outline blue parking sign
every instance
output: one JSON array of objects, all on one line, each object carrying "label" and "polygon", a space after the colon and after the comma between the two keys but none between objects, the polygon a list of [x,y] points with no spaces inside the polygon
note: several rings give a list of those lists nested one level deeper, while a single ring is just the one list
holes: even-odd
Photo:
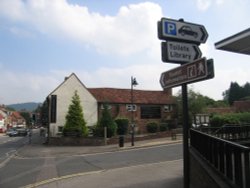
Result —
[{"label": "blue parking sign", "polygon": [[176,36],[177,34],[176,28],[176,24],[172,22],[169,22],[165,21],[164,24],[164,33],[169,34],[167,35],[172,35]]}]

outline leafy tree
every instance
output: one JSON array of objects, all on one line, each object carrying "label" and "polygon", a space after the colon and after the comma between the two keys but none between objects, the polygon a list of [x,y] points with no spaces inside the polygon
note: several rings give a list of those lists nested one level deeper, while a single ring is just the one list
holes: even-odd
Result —
[{"label": "leafy tree", "polygon": [[[192,117],[196,114],[204,112],[206,108],[211,107],[223,107],[227,106],[227,105],[225,101],[216,101],[206,96],[204,96],[198,92],[195,92],[192,88],[190,89],[189,87],[188,92],[188,102],[189,120],[190,121],[189,123],[191,124]],[[180,90],[176,98],[178,109],[178,114],[180,121],[182,118],[182,94]]]},{"label": "leafy tree", "polygon": [[99,121],[98,122],[94,132],[95,132],[94,134],[98,136],[104,136],[104,127],[107,127],[107,137],[109,137],[109,138],[115,135],[116,134],[117,126],[113,119],[112,118],[110,113],[108,109],[108,105],[107,104],[103,104],[104,108],[102,112],[102,115]]},{"label": "leafy tree", "polygon": [[68,113],[66,116],[66,122],[63,130],[63,134],[66,136],[86,136],[88,135],[88,131],[86,125],[86,121],[85,123],[83,112],[79,95],[78,96],[77,91],[75,91],[74,95],[72,98],[72,102],[69,107],[68,109]]},{"label": "leafy tree", "polygon": [[128,131],[129,121],[127,118],[117,118],[115,121],[117,125],[117,134],[120,135],[126,135]]},{"label": "leafy tree", "polygon": [[234,101],[241,99],[243,96],[243,92],[242,94],[243,89],[241,88],[237,82],[231,82],[230,86],[229,91],[228,101],[230,105],[232,105]]},{"label": "leafy tree", "polygon": [[45,100],[42,105],[42,106],[39,105],[37,109],[36,108],[35,112],[40,113],[41,117],[41,122],[42,126],[48,126],[49,122],[49,108],[47,100]]},{"label": "leafy tree", "polygon": [[20,112],[20,115],[25,119],[27,127],[28,126],[32,125],[31,124],[31,122],[30,113],[28,112]]},{"label": "leafy tree", "polygon": [[247,82],[244,86],[240,86],[237,82],[231,82],[229,89],[223,92],[223,96],[224,100],[227,100],[230,105],[232,105],[234,101],[244,100],[249,99],[250,93],[250,84]]}]

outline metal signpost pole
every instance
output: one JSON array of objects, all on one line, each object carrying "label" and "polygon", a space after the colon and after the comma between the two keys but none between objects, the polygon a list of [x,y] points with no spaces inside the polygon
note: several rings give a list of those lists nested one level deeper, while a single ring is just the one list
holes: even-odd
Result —
[{"label": "metal signpost pole", "polygon": [[133,102],[133,87],[134,83],[133,85],[134,79],[135,78],[131,77],[131,146],[134,146],[134,112],[133,105],[134,107]]},{"label": "metal signpost pole", "polygon": [[190,175],[189,171],[190,167],[189,156],[189,125],[188,108],[188,97],[187,84],[182,84],[182,95],[183,113],[183,151],[184,163],[183,161],[184,168],[183,173],[184,171],[184,188],[189,188],[190,180]]}]

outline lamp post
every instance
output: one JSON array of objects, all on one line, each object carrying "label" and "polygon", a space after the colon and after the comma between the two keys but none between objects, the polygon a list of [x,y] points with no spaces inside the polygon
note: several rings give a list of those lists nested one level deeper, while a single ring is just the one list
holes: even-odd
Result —
[{"label": "lamp post", "polygon": [[134,131],[135,126],[134,121],[134,109],[135,111],[134,106],[134,100],[133,87],[139,84],[137,82],[135,77],[134,79],[132,75],[131,80],[131,129],[132,127],[131,134],[131,146],[134,146],[134,135],[135,129]]}]

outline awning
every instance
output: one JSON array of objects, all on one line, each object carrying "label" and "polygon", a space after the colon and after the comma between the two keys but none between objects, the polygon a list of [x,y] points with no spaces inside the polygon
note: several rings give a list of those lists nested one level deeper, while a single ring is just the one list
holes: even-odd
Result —
[{"label": "awning", "polygon": [[247,29],[241,32],[227,38],[216,43],[215,44],[216,49],[228,51],[238,53],[249,55],[250,55],[250,28]]}]

